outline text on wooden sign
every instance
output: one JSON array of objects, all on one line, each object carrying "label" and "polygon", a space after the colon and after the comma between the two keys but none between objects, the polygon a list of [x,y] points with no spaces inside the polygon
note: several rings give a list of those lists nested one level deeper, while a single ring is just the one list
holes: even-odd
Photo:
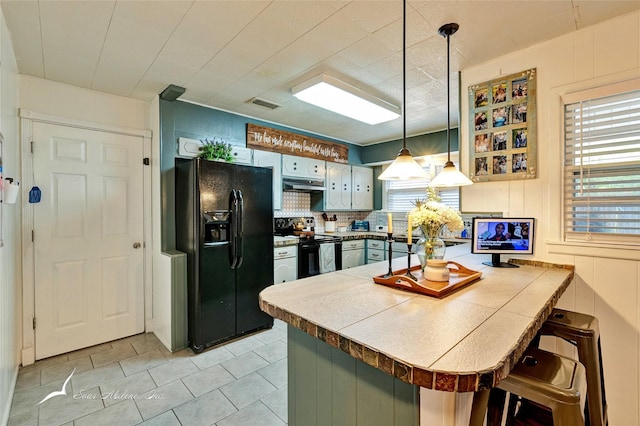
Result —
[{"label": "text on wooden sign", "polygon": [[256,125],[249,123],[247,126],[247,148],[251,148],[281,153],[301,156],[347,164],[348,162],[348,147],[344,145],[271,128]]}]

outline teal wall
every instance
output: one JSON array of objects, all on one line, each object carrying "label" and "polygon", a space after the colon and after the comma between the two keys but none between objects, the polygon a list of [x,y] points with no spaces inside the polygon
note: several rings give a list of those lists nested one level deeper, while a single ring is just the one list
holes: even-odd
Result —
[{"label": "teal wall", "polygon": [[[446,130],[433,133],[416,136],[407,138],[406,146],[413,156],[424,156],[447,152],[447,145]],[[373,163],[390,160],[396,157],[402,146],[402,139],[365,146],[362,151],[362,164]],[[451,129],[451,151],[457,151],[459,146],[458,137],[458,128]]]},{"label": "teal wall", "polygon": [[[406,146],[413,156],[424,156],[447,152],[447,141],[446,130],[438,132],[407,138]],[[389,160],[395,158],[402,147],[402,140],[395,140],[378,144],[370,145],[363,147],[362,154],[362,159],[363,163],[374,163]],[[382,172],[382,166],[376,166],[374,169],[374,210],[382,210],[383,182],[377,178]],[[458,128],[451,129],[451,151],[457,151],[459,146],[458,135]]]},{"label": "teal wall", "polygon": [[[246,146],[246,125],[250,123],[282,130],[343,144],[349,148],[348,163],[357,165],[391,160],[395,158],[402,147],[402,139],[362,147],[360,146],[289,128],[185,102],[160,100],[160,156],[162,215],[162,237],[161,246],[163,251],[175,249],[175,230],[174,163],[178,149],[178,138],[182,137],[199,140],[207,138],[219,138],[234,145]],[[407,138],[407,147],[415,157],[447,152],[446,130],[440,132]],[[382,208],[382,182],[376,178],[381,174],[381,167],[374,167],[374,209],[378,210]],[[451,151],[458,151],[458,129],[451,129]]]},{"label": "teal wall", "polygon": [[270,123],[252,119],[218,110],[180,101],[172,101],[160,100],[160,159],[162,214],[162,238],[161,247],[163,251],[175,249],[175,222],[174,165],[175,159],[178,155],[178,138],[183,137],[199,140],[207,138],[219,138],[234,145],[246,147],[246,128],[248,123],[274,128],[321,139],[346,145],[349,149],[348,159],[350,164],[363,164],[362,157],[363,147]]}]

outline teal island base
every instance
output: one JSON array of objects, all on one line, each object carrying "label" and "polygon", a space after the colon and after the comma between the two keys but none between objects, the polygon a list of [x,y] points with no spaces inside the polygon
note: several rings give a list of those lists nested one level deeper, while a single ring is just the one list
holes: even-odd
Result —
[{"label": "teal island base", "polygon": [[420,425],[419,414],[419,386],[409,384],[367,364],[332,346],[289,325],[288,332],[288,424],[295,426],[327,425],[372,426],[416,426]]}]

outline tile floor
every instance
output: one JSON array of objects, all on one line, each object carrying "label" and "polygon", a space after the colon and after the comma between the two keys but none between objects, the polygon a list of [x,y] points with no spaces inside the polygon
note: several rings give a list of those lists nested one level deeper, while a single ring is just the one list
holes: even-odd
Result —
[{"label": "tile floor", "polygon": [[[285,425],[287,421],[287,368],[286,323],[276,320],[273,329],[260,332],[195,355],[190,349],[171,354],[152,333],[138,335],[46,359],[20,369],[17,382],[8,425],[50,426],[59,425],[90,426],[111,425],[175,425],[258,426]],[[66,395],[59,395],[37,404],[51,392],[59,391],[72,372]]]}]

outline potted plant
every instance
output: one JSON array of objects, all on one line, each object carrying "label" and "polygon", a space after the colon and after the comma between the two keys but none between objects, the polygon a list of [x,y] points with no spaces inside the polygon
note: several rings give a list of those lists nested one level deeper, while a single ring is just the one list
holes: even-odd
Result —
[{"label": "potted plant", "polygon": [[229,162],[233,162],[232,145],[221,140],[210,140],[206,139],[201,141],[203,146],[200,148],[200,152],[199,157],[208,160],[215,160]]}]

